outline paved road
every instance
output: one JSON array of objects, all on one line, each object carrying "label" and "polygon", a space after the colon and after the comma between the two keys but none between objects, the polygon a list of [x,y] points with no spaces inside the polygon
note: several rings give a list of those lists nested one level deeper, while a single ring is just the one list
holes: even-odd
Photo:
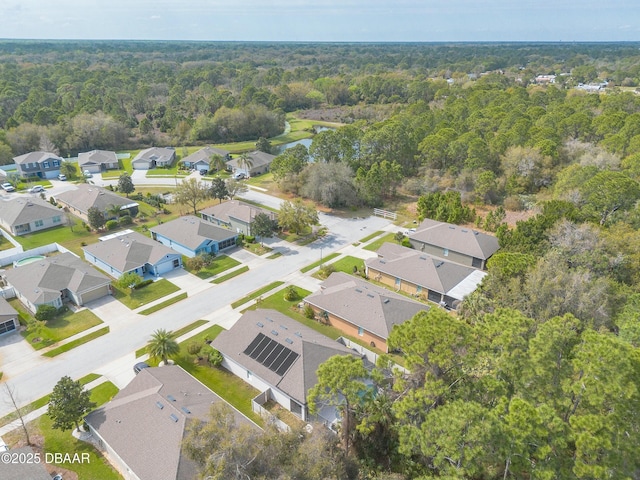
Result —
[{"label": "paved road", "polygon": [[[152,333],[159,328],[174,330],[200,319],[204,318],[228,328],[240,315],[229,307],[230,303],[277,279],[303,286],[312,286],[318,282],[298,272],[301,268],[335,251],[354,248],[350,245],[372,232],[390,227],[390,221],[376,217],[347,219],[321,214],[320,222],[329,228],[329,235],[307,246],[301,247],[272,239],[269,244],[284,255],[274,260],[249,256],[250,271],[219,285],[201,283],[198,288],[186,287],[191,292],[189,298],[148,316],[134,314],[112,298],[100,300],[89,306],[110,326],[110,333],[52,359],[45,358],[27,349],[11,359],[7,369],[11,374],[7,380],[15,387],[22,404],[26,404],[50,392],[57,381],[64,375],[78,378],[93,372],[102,374],[122,388],[133,376],[131,368],[135,361],[134,352],[144,344]],[[259,192],[249,191],[246,197],[270,206],[279,205],[280,199]],[[54,182],[53,191],[48,191],[48,195],[72,188],[68,182]],[[4,345],[15,340],[17,333],[0,340],[0,356]],[[10,406],[0,400],[0,417],[11,411]],[[236,254],[246,261],[248,257],[245,251],[240,250]],[[164,184],[171,184],[174,179],[161,179]]]}]

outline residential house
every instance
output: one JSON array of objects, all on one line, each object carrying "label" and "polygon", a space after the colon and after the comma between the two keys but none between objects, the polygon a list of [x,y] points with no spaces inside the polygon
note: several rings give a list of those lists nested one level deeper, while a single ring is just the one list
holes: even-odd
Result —
[{"label": "residential house", "polygon": [[18,312],[8,303],[4,297],[0,293],[0,336],[5,334],[16,330],[19,326]]},{"label": "residential house", "polygon": [[62,210],[37,197],[32,198],[20,197],[0,203],[0,226],[15,236],[23,235],[66,224],[66,216]]},{"label": "residential house", "polygon": [[119,162],[116,153],[112,151],[98,150],[93,150],[89,152],[83,152],[78,154],[78,164],[81,172],[100,173],[112,169],[119,169]]},{"label": "residential house", "polygon": [[227,164],[227,169],[232,171],[233,173],[242,172],[249,176],[256,176],[268,172],[271,164],[275,156],[261,151],[255,151],[248,154],[248,158],[250,165],[248,168],[240,165],[240,163],[237,157],[231,160]]},{"label": "residential house", "polygon": [[7,286],[12,287],[18,299],[35,314],[39,305],[49,305],[59,308],[63,306],[64,302],[69,301],[79,306],[110,294],[110,286],[111,280],[100,272],[88,265],[72,253],[64,253],[46,258],[18,267],[4,271],[2,276]]},{"label": "residential house", "polygon": [[224,228],[219,227],[197,217],[189,215],[152,227],[150,231],[153,239],[188,257],[194,257],[200,254],[218,254],[220,251],[235,247],[238,239],[238,234]]},{"label": "residential house", "polygon": [[433,256],[440,257],[458,263],[480,269],[485,269],[487,260],[499,249],[498,239],[494,236],[471,229],[426,218],[413,233],[409,235],[409,241],[415,249]]},{"label": "residential house", "polygon": [[486,274],[480,270],[432,256],[420,251],[390,243],[384,243],[377,252],[378,257],[365,260],[365,267],[368,277],[399,291],[423,298],[449,308],[455,309],[464,298],[476,289]]},{"label": "residential house", "polygon": [[117,236],[110,235],[105,239],[83,248],[85,259],[117,279],[124,273],[133,272],[141,276],[150,275],[156,277],[182,266],[181,254],[158,242],[137,232],[132,232]]},{"label": "residential house", "polygon": [[[245,312],[230,330],[221,332],[210,345],[223,355],[222,366],[263,393],[268,397],[306,422],[310,420],[307,393],[317,382],[317,370],[319,365],[335,355],[356,355],[352,350],[279,312],[268,308]],[[335,417],[327,420],[335,421]]]},{"label": "residential house", "polygon": [[[197,463],[190,459],[181,446],[191,424],[208,421],[212,405],[226,402],[179,366],[168,366],[142,369],[129,384],[117,393],[111,401],[87,415],[85,421],[98,445],[127,480],[191,480],[198,477]],[[238,411],[233,409],[236,424],[258,427]]]},{"label": "residential house", "polygon": [[37,151],[18,156],[13,159],[19,174],[24,178],[35,177],[49,179],[56,178],[60,172],[60,167],[64,159],[53,153],[41,151]]},{"label": "residential house", "polygon": [[261,213],[265,214],[274,221],[277,221],[277,215],[273,212],[260,207],[236,200],[231,200],[212,206],[200,211],[202,218],[217,225],[222,225],[236,232],[246,235],[252,235],[251,229],[251,225],[255,216]]},{"label": "residential house", "polygon": [[[10,455],[0,463],[0,479],[5,480],[52,480],[52,476],[48,472],[45,466],[45,458],[43,453],[39,452],[34,452],[33,448],[29,446],[13,449],[1,455]],[[41,461],[36,461],[39,457]]]},{"label": "residential house", "polygon": [[223,157],[225,161],[230,160],[230,151],[207,146],[186,157],[181,160],[182,165],[187,168],[207,172],[209,168],[212,155],[219,155]]},{"label": "residential house", "polygon": [[303,302],[312,307],[318,317],[349,336],[361,339],[373,347],[387,352],[387,339],[393,327],[407,321],[421,311],[426,311],[430,307],[404,296],[374,285],[366,280],[341,272],[333,272],[321,285],[320,290],[306,297]]},{"label": "residential house", "polygon": [[171,167],[176,158],[175,149],[164,147],[153,147],[141,151],[133,158],[132,165],[133,169],[142,170],[147,170],[155,168]]},{"label": "residential house", "polygon": [[122,216],[126,214],[133,216],[137,215],[139,208],[139,204],[130,199],[121,196],[107,189],[90,184],[78,184],[75,190],[67,191],[56,195],[55,199],[58,203],[67,208],[69,212],[88,222],[88,210],[93,207],[99,210],[109,219],[112,215],[110,212],[111,208],[118,205]]}]

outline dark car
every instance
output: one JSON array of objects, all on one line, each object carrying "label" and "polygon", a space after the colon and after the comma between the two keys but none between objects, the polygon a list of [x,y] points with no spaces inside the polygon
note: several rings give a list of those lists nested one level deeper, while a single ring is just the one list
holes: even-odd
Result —
[{"label": "dark car", "polygon": [[149,366],[146,362],[138,362],[140,363],[136,363],[133,368],[134,372],[136,375],[142,370],[145,368],[150,368],[150,364]]}]

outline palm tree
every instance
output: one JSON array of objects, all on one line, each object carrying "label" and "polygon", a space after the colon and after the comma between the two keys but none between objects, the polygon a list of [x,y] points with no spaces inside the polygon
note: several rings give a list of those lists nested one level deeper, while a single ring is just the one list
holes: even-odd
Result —
[{"label": "palm tree", "polygon": [[108,206],[106,210],[106,211],[110,217],[115,217],[113,218],[118,219],[120,215],[121,211],[121,206],[113,204],[109,206]]},{"label": "palm tree", "polygon": [[237,159],[238,170],[239,169],[244,170],[247,174],[248,177],[250,169],[253,167],[253,161],[249,154],[245,152],[240,155]]},{"label": "palm tree", "polygon": [[161,358],[165,366],[168,362],[168,357],[174,356],[178,354],[180,350],[180,348],[174,337],[173,332],[162,329],[158,329],[152,334],[151,338],[147,344],[147,351],[151,357]]},{"label": "palm tree", "polygon": [[210,170],[214,170],[217,172],[226,168],[226,164],[225,160],[223,156],[219,154],[212,154],[210,158],[209,167]]}]

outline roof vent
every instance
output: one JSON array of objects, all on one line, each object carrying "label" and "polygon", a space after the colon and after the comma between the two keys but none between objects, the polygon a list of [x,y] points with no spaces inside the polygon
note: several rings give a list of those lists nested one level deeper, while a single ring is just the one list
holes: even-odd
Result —
[{"label": "roof vent", "polygon": [[286,338],[286,340],[285,341],[289,344],[293,344],[293,340],[289,339],[291,338]]},{"label": "roof vent", "polygon": [[369,294],[368,292],[367,297],[374,298],[375,298],[373,294]]},{"label": "roof vent", "polygon": [[169,415],[169,418],[175,422],[177,423],[179,419],[178,418],[175,414],[173,414],[173,413]]},{"label": "roof vent", "polygon": [[281,328],[285,330],[288,330],[288,328],[284,325],[281,324],[280,327]]},{"label": "roof vent", "polygon": [[176,400],[172,395],[167,395],[167,399],[173,402],[177,401]]},{"label": "roof vent", "polygon": [[354,290],[359,293],[363,293],[363,291],[361,289],[357,288]]},{"label": "roof vent", "polygon": [[461,229],[462,232],[467,233],[468,231],[469,230],[463,229]]},{"label": "roof vent", "polygon": [[274,322],[273,321],[271,318],[267,317],[266,316],[266,320],[270,322]]},{"label": "roof vent", "polygon": [[475,231],[473,231],[473,234],[477,236],[478,234],[479,236],[479,232]]},{"label": "roof vent", "polygon": [[441,266],[445,263],[441,261],[442,262],[438,262],[436,265],[436,268],[442,267]]},{"label": "roof vent", "polygon": [[276,330],[272,330],[271,333],[276,336],[279,334]]},{"label": "roof vent", "polygon": [[264,325],[262,322],[257,322],[257,323],[256,325],[261,328],[265,326]]},{"label": "roof vent", "polygon": [[302,334],[299,332],[295,332],[295,335],[301,338],[302,338]]},{"label": "roof vent", "polygon": [[387,263],[383,260],[381,259],[378,261],[382,264],[386,264]]},{"label": "roof vent", "polygon": [[158,407],[161,411],[164,407],[164,406],[161,402],[157,401],[156,403],[157,409]]},{"label": "roof vent", "polygon": [[182,406],[184,407],[181,407],[181,409],[184,413],[188,414],[191,414],[191,412],[186,406]]},{"label": "roof vent", "polygon": [[427,260],[427,257],[425,256],[420,256],[419,258],[422,260]]},{"label": "roof vent", "polygon": [[455,226],[449,226],[449,229],[455,229]]},{"label": "roof vent", "polygon": [[390,302],[390,299],[387,298],[383,300],[384,301],[382,302],[386,304]]}]

